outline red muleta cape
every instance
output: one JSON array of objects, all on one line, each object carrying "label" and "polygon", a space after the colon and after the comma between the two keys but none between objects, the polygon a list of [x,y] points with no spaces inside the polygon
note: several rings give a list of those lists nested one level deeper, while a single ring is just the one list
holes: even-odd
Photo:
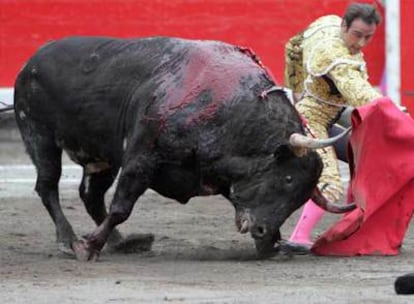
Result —
[{"label": "red muleta cape", "polygon": [[316,241],[311,251],[318,255],[344,256],[367,255],[397,255],[413,214],[414,206],[414,120],[408,115],[400,111],[389,98],[378,98],[368,105],[355,109],[352,114],[352,125],[353,129],[348,148],[351,178],[348,193],[348,201],[354,201],[358,207],[345,215]]}]

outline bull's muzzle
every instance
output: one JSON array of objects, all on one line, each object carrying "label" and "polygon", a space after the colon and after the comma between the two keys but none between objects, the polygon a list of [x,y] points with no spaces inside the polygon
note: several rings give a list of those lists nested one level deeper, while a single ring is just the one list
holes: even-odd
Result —
[{"label": "bull's muzzle", "polygon": [[258,238],[263,238],[268,232],[266,225],[260,225],[248,211],[246,211],[241,215],[239,214],[240,218],[236,219],[236,224],[240,233],[243,234],[250,232],[253,238],[257,239]]},{"label": "bull's muzzle", "polygon": [[262,225],[258,224],[253,215],[251,215],[250,210],[242,209],[244,210],[236,210],[236,225],[240,233],[244,234],[245,233],[250,232],[252,237],[254,238],[257,251],[257,256],[260,258],[265,258],[273,256],[277,253],[278,249],[274,247],[276,242],[278,242],[281,238],[279,230],[272,231],[264,224]]}]

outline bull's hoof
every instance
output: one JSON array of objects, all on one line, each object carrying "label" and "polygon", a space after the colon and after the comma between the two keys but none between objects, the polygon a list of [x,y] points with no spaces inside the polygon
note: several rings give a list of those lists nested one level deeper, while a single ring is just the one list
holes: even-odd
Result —
[{"label": "bull's hoof", "polygon": [[149,251],[151,250],[154,239],[154,235],[152,234],[132,234],[120,242],[116,244],[111,246],[111,251],[116,252],[129,254],[130,253],[138,253],[142,252]]},{"label": "bull's hoof", "polygon": [[74,256],[74,252],[72,246],[72,244],[78,240],[74,233],[66,233],[64,238],[57,233],[57,238],[56,243],[57,241],[58,250],[66,255],[72,256],[73,257]]},{"label": "bull's hoof", "polygon": [[94,262],[98,261],[99,255],[99,251],[91,248],[87,241],[83,240],[79,240],[72,243],[72,248],[77,260],[85,262],[89,261]]},{"label": "bull's hoof", "polygon": [[58,250],[64,254],[70,256],[74,257],[74,251],[72,247],[74,246],[68,246],[66,243],[60,242],[58,244]]},{"label": "bull's hoof", "polygon": [[394,285],[396,293],[399,294],[406,295],[410,294],[414,294],[414,273],[408,273],[408,274],[401,276],[397,278]]}]

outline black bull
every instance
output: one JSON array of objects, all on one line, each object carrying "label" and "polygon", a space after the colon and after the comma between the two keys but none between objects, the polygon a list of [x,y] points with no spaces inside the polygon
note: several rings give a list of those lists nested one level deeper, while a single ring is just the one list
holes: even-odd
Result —
[{"label": "black bull", "polygon": [[[261,65],[251,54],[235,46],[213,41],[192,41],[172,38],[116,39],[89,37],[75,37],[49,43],[40,49],[27,63],[19,74],[15,86],[15,112],[18,125],[28,153],[37,169],[36,189],[56,226],[57,240],[83,260],[95,260],[106,242],[113,245],[123,239],[115,227],[128,218],[137,199],[149,188],[185,204],[193,196],[220,194],[227,198],[236,208],[236,224],[240,232],[250,232],[261,255],[267,255],[280,238],[279,229],[283,222],[310,197],[315,195],[315,188],[322,169],[321,160],[313,150],[298,153],[289,141],[293,133],[304,134],[301,119],[282,90],[274,90],[266,96],[265,91],[275,85]],[[99,227],[82,240],[78,240],[62,211],[58,195],[62,150],[66,151],[71,159],[83,167],[83,176],[79,191],[88,212]],[[112,184],[120,169],[119,179],[108,213],[104,203],[104,194]]]}]

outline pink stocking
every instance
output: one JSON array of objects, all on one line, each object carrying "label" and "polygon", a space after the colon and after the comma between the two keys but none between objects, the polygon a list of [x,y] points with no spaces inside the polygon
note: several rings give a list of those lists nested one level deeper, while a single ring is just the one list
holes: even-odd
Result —
[{"label": "pink stocking", "polygon": [[313,229],[320,220],[325,212],[323,209],[317,206],[310,198],[306,203],[303,209],[302,213],[298,222],[293,232],[290,237],[289,241],[295,243],[307,245],[312,245],[311,236]]}]

